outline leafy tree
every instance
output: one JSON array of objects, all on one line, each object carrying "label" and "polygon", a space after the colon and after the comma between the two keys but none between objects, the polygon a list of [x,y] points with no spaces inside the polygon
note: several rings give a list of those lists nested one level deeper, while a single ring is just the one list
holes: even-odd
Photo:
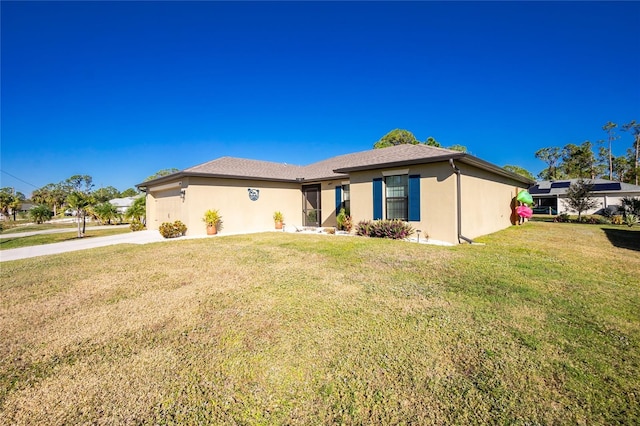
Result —
[{"label": "leafy tree", "polygon": [[547,164],[547,168],[540,172],[539,177],[544,180],[555,180],[559,178],[558,173],[558,163],[562,157],[562,152],[560,148],[556,147],[547,147],[539,150],[535,152],[535,157],[540,160]]},{"label": "leafy tree", "polygon": [[582,145],[568,144],[562,149],[562,161],[561,166],[562,174],[568,178],[587,178],[594,179],[602,172],[602,168],[593,153],[592,149],[592,145],[590,141],[585,141]]},{"label": "leafy tree", "polygon": [[592,198],[592,193],[591,193],[593,186],[590,181],[580,179],[571,184],[567,191],[566,198],[566,202],[569,209],[578,213],[578,221],[580,221],[582,212],[598,206],[598,202]]},{"label": "leafy tree", "polygon": [[405,144],[410,144],[415,145],[419,143],[418,141],[412,133],[406,130],[402,129],[394,129],[385,135],[378,141],[374,145],[374,149],[384,148],[394,146]]},{"label": "leafy tree", "polygon": [[430,135],[424,143],[429,146],[440,147],[441,147],[441,144],[434,138],[432,137]]},{"label": "leafy tree", "polygon": [[535,177],[527,170],[519,166],[511,165],[505,165],[503,168],[508,171],[518,174],[532,180],[535,180]]},{"label": "leafy tree", "polygon": [[97,202],[103,203],[119,197],[121,192],[112,186],[106,186],[108,187],[99,188],[93,192],[93,196]]},{"label": "leafy tree", "polygon": [[450,146],[448,146],[447,149],[457,151],[466,153],[467,151],[468,153],[467,147],[462,145],[456,144]]},{"label": "leafy tree", "polygon": [[145,179],[145,182],[151,180],[161,177],[169,175],[175,173],[179,171],[177,168],[171,168],[169,169],[162,169],[157,172],[153,175],[150,176]]},{"label": "leafy tree", "polygon": [[65,202],[68,195],[68,186],[62,183],[55,184],[50,183],[32,192],[31,198],[35,203],[46,205],[53,209],[54,215],[57,215],[58,208],[62,207]]},{"label": "leafy tree", "polygon": [[119,196],[123,198],[128,197],[133,197],[137,195],[138,195],[138,191],[136,189],[132,188],[128,188],[120,193]]},{"label": "leafy tree", "polygon": [[[83,237],[86,229],[86,216],[87,208],[91,205],[93,200],[90,195],[80,191],[73,191],[67,198],[67,202],[70,208],[77,210],[78,228],[78,237],[81,238]],[[82,223],[79,221],[82,217]]]},{"label": "leafy tree", "polygon": [[29,210],[29,216],[36,224],[40,224],[51,219],[52,213],[49,207],[45,205],[38,205]]},{"label": "leafy tree", "polygon": [[86,194],[90,193],[92,188],[93,188],[92,177],[88,175],[75,175],[65,180],[64,184],[68,186],[70,190],[69,192],[82,192]]},{"label": "leafy tree", "polygon": [[613,140],[617,138],[615,134],[615,129],[617,126],[617,124],[609,121],[601,128],[606,132],[608,136],[608,150],[609,176],[609,180],[613,180],[613,165],[612,144]]},{"label": "leafy tree", "polygon": [[633,148],[629,156],[631,158],[633,158],[633,176],[635,185],[638,185],[640,172],[639,166],[640,144],[640,123],[637,123],[635,119],[630,122],[622,125],[621,129],[626,132],[630,132],[634,138]]},{"label": "leafy tree", "polygon": [[136,220],[144,224],[145,224],[146,210],[146,196],[141,196],[136,198],[130,207],[126,210],[125,214],[125,218],[129,220]]}]

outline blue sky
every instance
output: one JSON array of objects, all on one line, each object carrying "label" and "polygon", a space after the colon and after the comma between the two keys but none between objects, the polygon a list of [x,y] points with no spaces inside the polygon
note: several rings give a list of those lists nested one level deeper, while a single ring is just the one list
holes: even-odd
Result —
[{"label": "blue sky", "polygon": [[[519,165],[536,174],[546,166],[533,156],[538,148],[605,139],[601,126],[610,120],[620,124],[640,119],[640,2],[241,2],[1,2],[1,187],[11,186],[28,195],[35,188],[79,174],[93,175],[95,186],[131,187],[162,168],[186,168],[224,155],[304,165],[336,155],[370,149],[379,138],[396,127],[411,130],[421,142],[431,135],[444,145],[462,144],[474,155],[498,165]],[[614,145],[614,154],[622,155],[632,142],[632,136],[619,131],[621,138]]]}]

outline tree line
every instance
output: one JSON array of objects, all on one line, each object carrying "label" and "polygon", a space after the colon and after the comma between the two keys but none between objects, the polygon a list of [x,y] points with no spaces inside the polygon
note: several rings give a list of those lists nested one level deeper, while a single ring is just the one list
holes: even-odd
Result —
[{"label": "tree line", "polygon": [[[13,188],[0,188],[0,212],[8,218],[11,211],[14,220],[16,219],[15,215],[23,203],[30,201],[37,205],[28,212],[32,219],[37,223],[41,223],[59,214],[65,209],[71,209],[78,219],[78,237],[84,236],[87,216],[91,216],[103,223],[108,223],[119,218],[120,214],[115,206],[108,201],[116,198],[133,197],[140,193],[133,188],[129,188],[121,192],[112,186],[103,187],[94,190],[93,178],[88,175],[75,175],[56,184],[52,183],[46,185],[33,191],[29,200],[20,192],[14,193]],[[126,212],[126,218],[139,222],[144,221],[145,211],[145,197],[141,196],[135,200],[133,204]]]},{"label": "tree line", "polygon": [[[548,147],[542,148],[535,152],[535,157],[544,162],[548,166],[541,171],[538,177],[544,180],[556,180],[576,178],[593,179],[600,177],[621,182],[638,184],[640,180],[639,158],[640,150],[640,124],[634,120],[620,126],[611,121],[602,126],[606,139],[598,140],[595,144],[588,140],[578,145],[571,142],[563,147]],[[612,149],[614,142],[620,138],[617,132],[619,130],[630,133],[633,137],[632,146],[628,148],[624,155],[615,156]]]}]

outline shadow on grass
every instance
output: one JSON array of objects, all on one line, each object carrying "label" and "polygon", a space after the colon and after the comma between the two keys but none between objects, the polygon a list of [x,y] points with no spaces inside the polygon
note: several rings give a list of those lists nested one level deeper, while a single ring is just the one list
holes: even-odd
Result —
[{"label": "shadow on grass", "polygon": [[640,232],[629,229],[618,229],[604,228],[603,230],[609,240],[614,246],[631,250],[640,251]]}]

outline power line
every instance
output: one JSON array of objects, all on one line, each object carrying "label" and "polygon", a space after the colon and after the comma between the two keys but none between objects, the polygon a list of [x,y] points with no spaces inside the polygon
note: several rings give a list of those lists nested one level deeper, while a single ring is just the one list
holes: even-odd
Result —
[{"label": "power line", "polygon": [[37,189],[39,188],[39,187],[28,182],[1,169],[0,168],[0,172],[4,173],[20,181]]}]

